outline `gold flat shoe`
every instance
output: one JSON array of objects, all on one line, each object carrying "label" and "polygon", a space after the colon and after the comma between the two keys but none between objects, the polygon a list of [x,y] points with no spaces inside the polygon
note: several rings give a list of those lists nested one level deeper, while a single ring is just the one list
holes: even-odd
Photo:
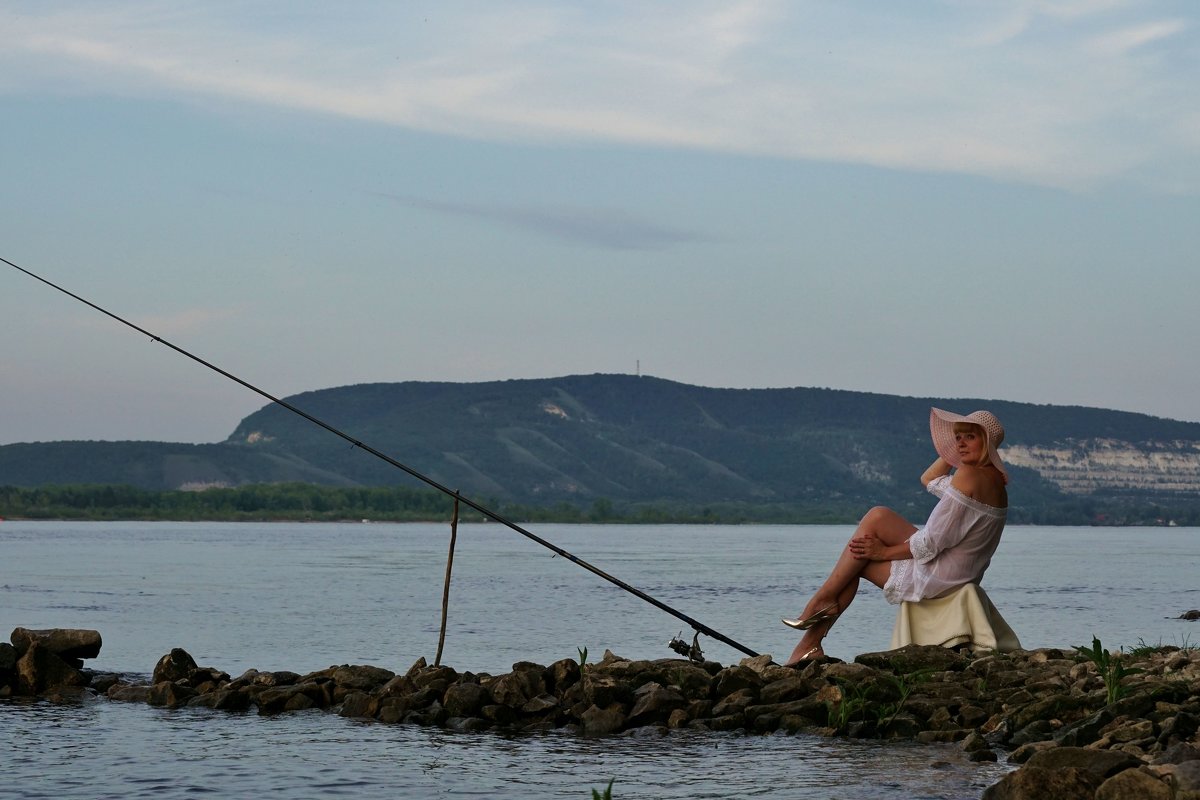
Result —
[{"label": "gold flat shoe", "polygon": [[839,614],[838,608],[836,602],[820,610],[806,618],[798,618],[794,619],[784,618],[781,620],[785,625],[798,630],[807,630],[816,625],[836,618]]}]

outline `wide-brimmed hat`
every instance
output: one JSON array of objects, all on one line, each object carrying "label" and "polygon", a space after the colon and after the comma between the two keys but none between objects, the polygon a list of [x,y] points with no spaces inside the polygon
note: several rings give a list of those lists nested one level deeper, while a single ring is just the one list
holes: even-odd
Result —
[{"label": "wide-brimmed hat", "polygon": [[985,410],[975,411],[965,416],[931,407],[930,422],[930,430],[935,449],[942,458],[953,467],[962,466],[958,455],[953,426],[959,422],[971,423],[981,427],[986,435],[990,463],[999,469],[1007,482],[1008,475],[997,449],[1003,441],[1005,433],[1002,425],[995,415]]}]

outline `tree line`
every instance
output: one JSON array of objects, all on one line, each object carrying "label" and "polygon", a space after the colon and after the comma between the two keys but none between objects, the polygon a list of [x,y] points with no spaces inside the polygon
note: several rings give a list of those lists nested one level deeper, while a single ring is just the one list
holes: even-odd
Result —
[{"label": "tree line", "polygon": [[[450,520],[453,512],[453,498],[433,489],[401,487],[334,487],[303,483],[271,483],[192,491],[143,489],[125,485],[58,485],[33,488],[0,486],[0,518],[87,520],[259,521],[330,521],[361,520],[405,522]],[[698,506],[667,502],[618,504],[606,498],[541,505],[501,503],[489,498],[477,498],[477,502],[514,522],[667,524],[854,524],[865,510],[864,504],[852,498],[814,500],[804,504],[784,503],[716,502]],[[1137,526],[1173,524],[1200,527],[1200,498],[1159,497],[1157,502],[1115,494],[1097,495],[1050,502],[1033,496],[1009,509],[1010,524]],[[483,521],[483,516],[465,505],[460,510],[461,521]],[[923,513],[911,508],[914,523],[923,522]]]}]

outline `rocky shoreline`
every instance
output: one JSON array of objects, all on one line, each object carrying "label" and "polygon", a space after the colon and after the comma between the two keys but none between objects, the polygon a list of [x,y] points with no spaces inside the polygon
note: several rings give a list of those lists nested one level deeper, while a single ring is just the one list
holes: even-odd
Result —
[{"label": "rocky shoreline", "polygon": [[33,631],[18,627],[0,648],[0,698],[37,698],[52,702],[74,702],[92,696],[169,708],[194,707],[268,714],[318,708],[348,717],[476,731],[528,731],[564,729],[591,737],[681,728],[754,734],[779,733],[957,743],[976,761],[1007,760],[1015,769],[983,793],[988,800],[1039,798],[1115,800],[1200,800],[1200,649],[1175,647],[1139,648],[1136,654],[1107,654],[1098,648],[1090,659],[1071,648],[973,655],[937,647],[914,646],[860,655],[851,663],[825,658],[797,669],[778,666],[765,655],[729,666],[683,659],[629,660],[608,652],[595,664],[566,658],[547,665],[519,661],[505,674],[469,673],[419,660],[402,675],[375,666],[341,665],[307,674],[249,671],[235,678],[216,668],[199,666],[185,650],[175,649],[161,658],[148,681],[84,669],[83,660],[98,656],[102,642],[99,632],[82,630]]}]

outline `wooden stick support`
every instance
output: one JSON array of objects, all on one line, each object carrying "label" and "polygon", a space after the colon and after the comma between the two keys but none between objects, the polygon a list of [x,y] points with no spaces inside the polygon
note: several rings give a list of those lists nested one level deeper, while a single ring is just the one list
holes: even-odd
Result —
[{"label": "wooden stick support", "polygon": [[455,496],[451,524],[451,532],[448,556],[445,574],[441,616],[441,624],[437,649],[434,664],[436,666],[440,666],[446,631],[448,611],[448,604],[452,569],[459,515],[459,500]]}]

